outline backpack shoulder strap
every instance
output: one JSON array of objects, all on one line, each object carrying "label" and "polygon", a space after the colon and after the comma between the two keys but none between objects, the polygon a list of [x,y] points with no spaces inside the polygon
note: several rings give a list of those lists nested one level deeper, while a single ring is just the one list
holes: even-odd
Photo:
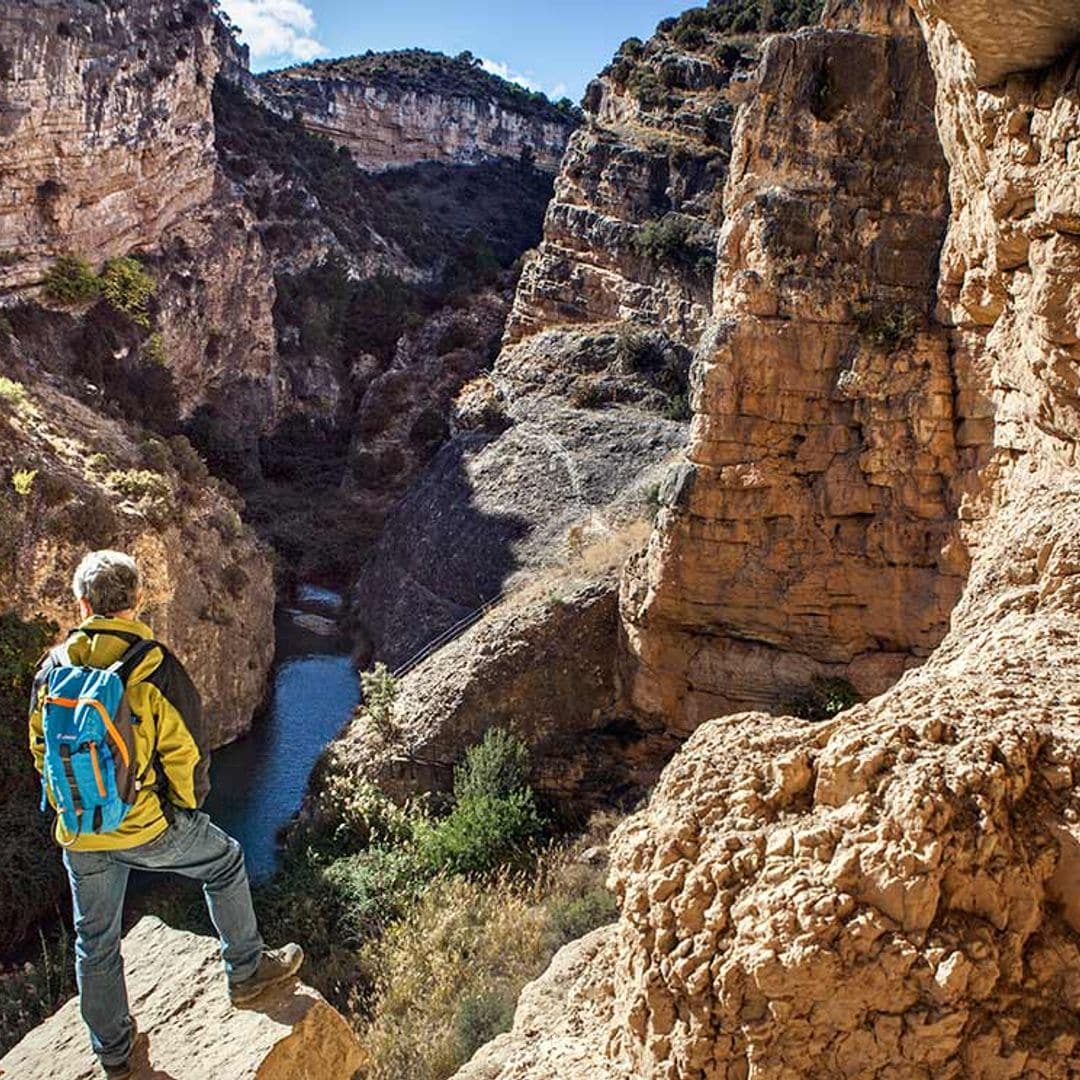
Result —
[{"label": "backpack shoulder strap", "polygon": [[124,636],[134,639],[121,657],[106,669],[119,676],[125,685],[135,669],[152,648],[159,648],[164,655],[166,648],[153,638],[142,638],[135,635],[128,635],[125,631]]}]

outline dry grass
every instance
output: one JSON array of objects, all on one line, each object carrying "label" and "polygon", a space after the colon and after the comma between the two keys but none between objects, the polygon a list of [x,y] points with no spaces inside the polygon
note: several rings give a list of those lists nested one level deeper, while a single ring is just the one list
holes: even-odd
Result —
[{"label": "dry grass", "polygon": [[566,943],[617,917],[613,898],[606,888],[604,860],[582,854],[603,844],[616,818],[608,816],[594,819],[588,833],[570,849],[552,850],[527,876],[505,874],[488,882],[446,877],[433,882],[408,914],[364,950],[362,965],[374,975],[374,994],[357,1032],[371,1059],[367,1080],[446,1080],[484,1043],[510,1027],[519,991],[546,968],[555,952]]},{"label": "dry grass", "polygon": [[526,601],[568,593],[578,586],[616,576],[630,557],[643,550],[652,534],[652,521],[639,518],[612,524],[598,519],[571,527],[567,537],[568,554],[565,561],[536,572],[524,573],[508,583],[507,590],[515,601]]}]

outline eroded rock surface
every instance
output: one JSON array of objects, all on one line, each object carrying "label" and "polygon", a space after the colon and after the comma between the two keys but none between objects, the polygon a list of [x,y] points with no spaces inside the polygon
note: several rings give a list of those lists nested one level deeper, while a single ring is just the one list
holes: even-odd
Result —
[{"label": "eroded rock surface", "polygon": [[269,553],[242,522],[235,497],[213,483],[189,445],[144,437],[123,422],[105,417],[41,381],[23,390],[20,399],[0,401],[0,519],[3,557],[0,561],[0,607],[28,617],[40,612],[66,631],[78,622],[71,594],[71,574],[85,552],[97,546],[126,549],[138,560],[144,579],[144,617],[191,671],[203,697],[213,745],[222,745],[246,732],[261,701],[272,658],[274,591]]},{"label": "eroded rock surface", "polygon": [[0,154],[5,164],[5,197],[0,212],[0,287],[35,283],[53,257],[68,252],[106,259],[155,242],[166,229],[209,198],[214,182],[215,161],[209,97],[219,62],[209,5],[199,0],[171,4],[147,0],[121,6],[36,1],[5,5],[0,17]]},{"label": "eroded rock surface", "polygon": [[1080,488],[1076,386],[1080,265],[1072,241],[1080,183],[1067,149],[1080,127],[1080,89],[1075,56],[981,92],[948,23],[922,12],[936,78],[936,123],[950,166],[950,213],[935,310],[955,387],[957,529],[972,563],[946,635],[925,663],[878,697],[820,725],[756,712],[723,716],[701,725],[668,767],[646,810],[625,822],[613,841],[612,878],[623,912],[619,924],[569,948],[525,996],[513,1031],[481,1051],[461,1076],[501,1080],[579,1073],[590,1078],[973,1077],[1072,1077],[1080,1059],[1077,886],[1080,746]]},{"label": "eroded rock surface", "polygon": [[406,50],[300,65],[258,79],[267,103],[287,116],[298,115],[305,127],[347,148],[360,167],[377,170],[405,167],[427,161],[467,163],[500,158],[516,160],[527,157],[550,172],[557,170],[567,139],[577,121],[571,112],[531,99],[528,93],[491,75],[470,60],[455,59],[421,50]]},{"label": "eroded rock surface", "polygon": [[660,481],[661,467],[685,441],[687,351],[699,339],[709,307],[720,190],[726,174],[732,107],[726,96],[729,82],[745,73],[759,41],[752,36],[732,45],[722,34],[711,34],[690,52],[664,31],[645,44],[626,47],[586,97],[587,122],[571,139],[545,220],[543,241],[522,272],[502,349],[490,376],[490,409],[483,423],[462,428],[388,520],[383,536],[361,569],[354,593],[357,616],[380,656],[397,663],[453,623],[531,572],[565,559],[570,531],[600,535],[643,510]]},{"label": "eroded rock surface", "polygon": [[[362,1051],[346,1021],[315,991],[296,980],[266,992],[249,1006],[235,1009],[229,1002],[217,940],[171,929],[154,917],[146,917],[126,936],[123,947],[129,996],[139,1032],[132,1057],[133,1080],[149,1080],[166,1076],[174,1080],[205,1080],[208,1076],[240,1080],[351,1080],[363,1064]],[[0,1076],[17,1080],[96,1080],[102,1073],[90,1050],[86,1030],[74,999],[0,1059]]]},{"label": "eroded rock surface", "polygon": [[631,653],[631,699],[684,734],[709,716],[741,708],[781,706],[818,674],[846,675],[863,695],[880,691],[939,642],[966,572],[966,553],[956,541],[952,484],[961,456],[987,437],[978,424],[965,425],[972,402],[955,398],[947,337],[928,317],[947,210],[945,162],[933,121],[934,81],[916,24],[901,4],[892,12],[865,11],[854,21],[770,38],[735,124],[712,321],[698,348],[692,376],[695,417],[685,464],[666,486],[664,508],[647,556],[624,579],[623,607]]},{"label": "eroded rock surface", "polygon": [[1072,0],[1027,0],[1023,3],[1011,5],[1007,13],[990,0],[920,0],[919,6],[936,20],[947,22],[974,62],[976,79],[979,86],[989,86],[1016,72],[1038,69],[1049,64],[1080,43],[1080,10]]}]

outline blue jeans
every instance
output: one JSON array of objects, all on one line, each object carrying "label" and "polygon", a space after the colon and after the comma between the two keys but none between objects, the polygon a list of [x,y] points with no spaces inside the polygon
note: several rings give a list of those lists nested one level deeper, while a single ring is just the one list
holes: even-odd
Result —
[{"label": "blue jeans", "polygon": [[120,949],[122,913],[130,869],[175,873],[201,881],[210,915],[220,938],[225,970],[231,984],[254,976],[263,948],[253,907],[243,853],[239,843],[214,825],[204,812],[176,809],[175,820],[164,833],[147,844],[124,850],[98,852],[66,850],[63,856],[72,891],[74,911],[76,971],[82,1016],[90,1031],[93,1050],[105,1065],[124,1063],[130,1051],[132,1028]]}]

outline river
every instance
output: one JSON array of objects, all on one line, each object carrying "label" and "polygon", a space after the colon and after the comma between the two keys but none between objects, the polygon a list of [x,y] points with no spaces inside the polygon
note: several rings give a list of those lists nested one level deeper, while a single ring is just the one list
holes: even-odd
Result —
[{"label": "river", "polygon": [[298,587],[293,604],[279,606],[276,616],[276,651],[271,693],[265,710],[247,736],[214,753],[211,768],[212,790],[205,807],[217,823],[243,844],[250,876],[257,880],[272,874],[277,864],[277,833],[299,808],[312,769],[323,749],[341,728],[360,700],[359,680],[350,656],[348,641],[336,632],[334,622],[341,608],[341,596],[325,589],[309,585]]}]

